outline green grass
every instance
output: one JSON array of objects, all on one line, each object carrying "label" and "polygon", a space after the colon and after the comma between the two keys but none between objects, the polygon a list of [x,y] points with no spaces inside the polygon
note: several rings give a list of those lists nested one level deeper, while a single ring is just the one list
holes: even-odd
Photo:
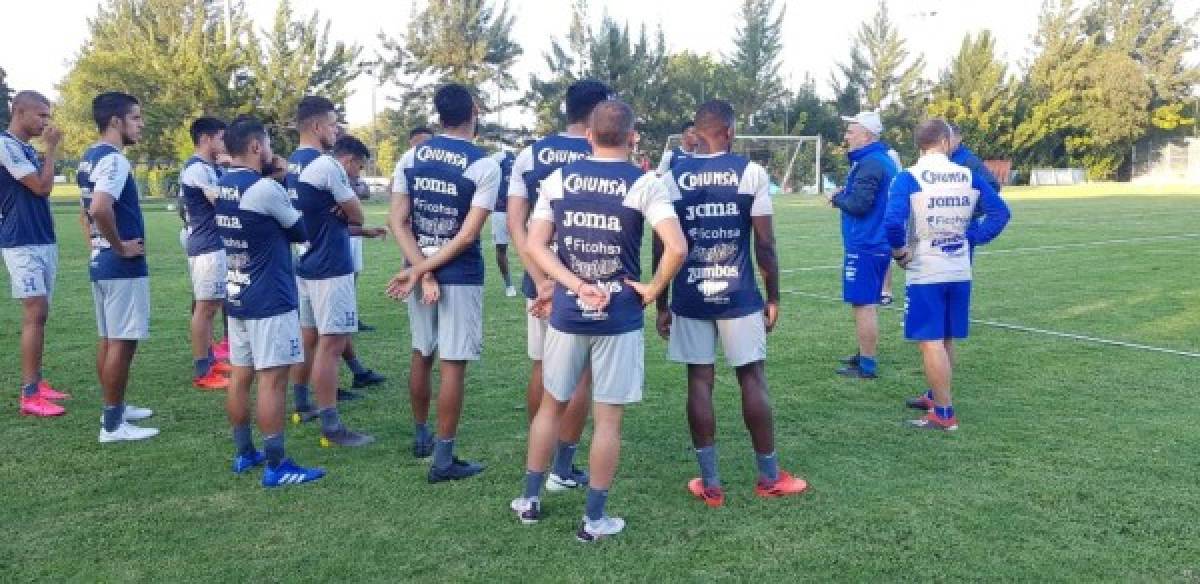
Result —
[{"label": "green grass", "polygon": [[[0,579],[8,581],[688,581],[1197,581],[1200,577],[1200,450],[1195,430],[1198,360],[977,326],[962,349],[955,381],[962,428],[955,436],[907,431],[901,400],[923,386],[915,349],[900,339],[900,310],[883,313],[882,378],[871,383],[833,376],[835,358],[852,350],[849,310],[833,301],[785,294],[781,325],[771,338],[770,375],[781,461],[811,481],[812,493],[793,500],[761,501],[752,496],[753,463],[730,372],[722,367],[718,381],[721,464],[730,495],[727,508],[711,511],[687,496],[683,483],[696,472],[684,419],[684,370],[664,360],[664,343],[648,334],[646,401],[628,410],[621,465],[609,508],[630,521],[626,534],[601,545],[585,548],[571,537],[582,506],[581,494],[547,495],[548,518],[535,528],[517,525],[506,506],[520,488],[526,439],[523,397],[526,372],[522,304],[502,296],[494,268],[488,274],[484,360],[469,368],[467,404],[459,439],[461,453],[491,466],[480,478],[458,484],[428,486],[424,466],[411,459],[406,385],[408,341],[404,308],[383,297],[382,286],[400,258],[392,242],[368,244],[368,270],[361,283],[361,313],[380,330],[356,337],[364,362],[390,376],[388,385],[342,410],[349,424],[376,434],[380,442],[362,451],[321,450],[314,427],[289,428],[289,449],[300,462],[327,466],[330,477],[313,485],[269,493],[258,487],[256,476],[232,477],[227,469],[231,449],[220,396],[191,390],[187,341],[188,287],[175,214],[160,210],[148,214],[154,312],[151,339],[141,346],[133,371],[129,400],[155,409],[161,436],[145,443],[99,446],[96,441],[99,398],[93,369],[94,327],[82,245],[72,210],[58,210],[62,265],[48,336],[46,375],[74,395],[68,416],[53,421],[17,418],[13,401],[0,431],[0,523],[8,529],[0,547]],[[1199,240],[1187,237],[979,257],[974,312],[982,318],[1200,352],[1200,287],[1195,272]],[[1014,221],[992,250],[1200,232],[1200,195],[1013,199]],[[778,203],[780,254],[785,267],[829,266],[840,262],[836,214],[813,199],[787,198]],[[19,310],[7,301],[0,317],[9,350],[0,355],[1,381],[15,402]],[[839,294],[838,269],[786,273],[785,288],[829,297]]]}]

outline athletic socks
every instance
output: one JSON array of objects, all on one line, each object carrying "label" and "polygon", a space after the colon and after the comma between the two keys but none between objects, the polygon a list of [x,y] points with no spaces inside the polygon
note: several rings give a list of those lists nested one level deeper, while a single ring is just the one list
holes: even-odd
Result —
[{"label": "athletic socks", "polygon": [[356,357],[352,359],[345,359],[344,361],[348,368],[349,368],[353,375],[359,376],[364,374],[368,371],[360,362]]},{"label": "athletic socks", "polygon": [[232,433],[235,450],[235,454],[240,455],[251,455],[256,451],[252,439],[252,430],[250,424],[232,427]]},{"label": "athletic socks", "polygon": [[454,444],[455,442],[454,438],[446,439],[438,438],[435,443],[433,457],[433,467],[440,469],[444,469],[448,468],[452,465],[453,461]]},{"label": "athletic socks", "polygon": [[433,437],[429,431],[427,423],[414,423],[414,438],[418,441],[423,443]]},{"label": "athletic socks", "polygon": [[32,397],[36,395],[38,391],[39,381],[32,382],[34,383],[27,384],[22,387],[22,393],[23,397]]},{"label": "athletic socks", "polygon": [[124,407],[124,403],[120,403],[115,405],[106,405],[103,409],[103,427],[106,432],[112,432],[116,431],[123,421]]},{"label": "athletic socks", "polygon": [[858,360],[858,368],[864,373],[872,375],[877,374],[877,363],[875,357],[860,356]]},{"label": "athletic socks", "polygon": [[578,447],[578,443],[567,443],[559,440],[553,464],[553,473],[560,477],[568,478],[572,478],[572,468],[575,455]]},{"label": "athletic socks", "polygon": [[954,410],[952,405],[944,406],[936,406],[935,404],[934,411],[935,415],[939,418],[947,420],[954,418]]},{"label": "athletic socks", "polygon": [[281,463],[285,456],[284,439],[284,433],[280,433],[271,435],[263,438],[263,442],[266,459],[267,464],[269,468],[277,468]]},{"label": "athletic socks", "polygon": [[694,449],[701,472],[701,476],[705,488],[720,487],[720,482],[717,467],[717,453],[715,445],[712,445],[701,448]]},{"label": "athletic socks", "polygon": [[322,432],[327,434],[341,429],[342,425],[339,414],[336,407],[329,407],[318,411],[321,423]]},{"label": "athletic socks", "polygon": [[605,513],[605,507],[609,493],[608,489],[595,489],[589,487],[586,494],[585,510],[585,514],[588,520],[595,521],[602,519]]},{"label": "athletic socks", "polygon": [[532,471],[527,470],[525,476],[525,483],[524,498],[535,500],[539,499],[541,490],[545,477],[545,472]]},{"label": "athletic socks", "polygon": [[767,454],[760,454],[756,453],[756,459],[760,480],[769,483],[773,483],[778,480],[779,476],[778,460],[775,452]]},{"label": "athletic socks", "polygon": [[309,389],[307,385],[303,384],[294,384],[293,388],[294,404],[296,411],[309,411],[312,407],[309,398]]},{"label": "athletic socks", "polygon": [[198,358],[194,360],[194,378],[200,378],[208,375],[213,364],[213,360],[211,356],[211,349],[210,352],[210,356]]},{"label": "athletic socks", "polygon": [[511,275],[506,273],[502,275],[505,283],[506,288],[511,287],[513,286],[512,281]]}]

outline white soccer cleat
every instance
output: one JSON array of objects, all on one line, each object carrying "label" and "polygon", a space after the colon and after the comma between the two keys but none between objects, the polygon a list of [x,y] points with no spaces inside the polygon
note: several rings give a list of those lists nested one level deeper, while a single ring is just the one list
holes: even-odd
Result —
[{"label": "white soccer cleat", "polygon": [[585,517],[576,535],[577,539],[581,542],[592,543],[604,538],[613,536],[621,532],[625,526],[625,522],[622,518],[605,516],[598,520],[592,521]]},{"label": "white soccer cleat", "polygon": [[511,286],[507,286],[505,290],[505,297],[517,297],[517,292],[515,287]]},{"label": "white soccer cleat", "polygon": [[571,477],[562,477],[552,472],[548,474],[545,486],[548,492],[562,492],[577,489],[585,485]]},{"label": "white soccer cleat", "polygon": [[154,415],[154,411],[148,408],[143,408],[128,404],[126,404],[124,410],[124,421],[129,422],[143,420]]},{"label": "white soccer cleat", "polygon": [[123,422],[112,432],[108,432],[102,428],[99,434],[98,442],[103,443],[107,443],[123,441],[138,441],[147,439],[156,436],[160,431],[156,428],[145,428],[133,425],[127,422]]}]

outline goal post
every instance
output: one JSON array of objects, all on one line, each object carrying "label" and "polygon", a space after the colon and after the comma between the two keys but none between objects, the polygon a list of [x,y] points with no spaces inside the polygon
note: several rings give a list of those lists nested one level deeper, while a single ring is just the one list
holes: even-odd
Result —
[{"label": "goal post", "polygon": [[[761,165],[766,169],[773,186],[778,188],[777,192],[786,194],[791,193],[816,194],[823,192],[821,161],[822,136],[776,136],[740,135],[735,137],[730,151],[740,154]],[[681,145],[681,134],[673,134],[668,137],[662,155]],[[652,162],[656,167],[661,158]]]}]

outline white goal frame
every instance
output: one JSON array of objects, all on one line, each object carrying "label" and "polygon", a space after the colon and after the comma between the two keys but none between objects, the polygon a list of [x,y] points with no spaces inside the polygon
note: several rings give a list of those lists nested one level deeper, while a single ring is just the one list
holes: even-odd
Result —
[{"label": "white goal frame", "polygon": [[[789,182],[801,148],[810,143],[814,144],[814,166],[815,194],[823,193],[824,179],[822,172],[821,157],[823,145],[822,137],[818,135],[790,136],[768,135],[736,135],[735,140],[735,146],[737,140],[752,140],[766,142],[794,142],[795,146],[791,151],[786,170],[783,177],[779,177],[778,183],[781,188]],[[681,144],[682,134],[670,134],[666,140],[662,154],[663,157],[675,146]]]}]

